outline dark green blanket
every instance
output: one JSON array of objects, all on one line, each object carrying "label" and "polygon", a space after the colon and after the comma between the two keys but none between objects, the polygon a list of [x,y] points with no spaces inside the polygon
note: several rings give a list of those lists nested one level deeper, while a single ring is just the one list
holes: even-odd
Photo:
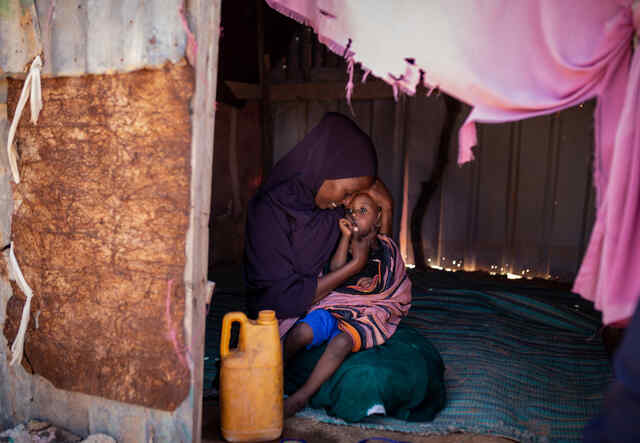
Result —
[{"label": "dark green blanket", "polygon": [[[379,405],[383,405],[386,415],[405,420],[423,422],[432,420],[445,405],[444,365],[439,353],[427,339],[411,327],[400,325],[395,334],[383,345],[350,355],[331,378],[325,382],[317,393],[312,397],[309,406],[313,408],[324,408],[329,414],[350,422],[360,421],[369,415],[370,411],[380,410]],[[291,394],[304,384],[325,349],[325,345],[298,354],[285,369],[285,393]]]}]

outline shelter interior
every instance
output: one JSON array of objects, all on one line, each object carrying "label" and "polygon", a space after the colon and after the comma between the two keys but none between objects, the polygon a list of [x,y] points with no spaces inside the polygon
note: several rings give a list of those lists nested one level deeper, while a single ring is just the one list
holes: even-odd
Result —
[{"label": "shelter interior", "polygon": [[[248,3],[223,3],[222,18],[224,33],[220,46],[220,65],[212,195],[209,279],[216,282],[213,310],[209,315],[205,369],[205,386],[212,384],[205,405],[207,436],[217,437],[215,359],[219,325],[225,311],[244,310],[243,245],[247,203],[276,162],[307,134],[327,111],[348,115],[373,139],[378,157],[378,174],[390,190],[394,200],[393,234],[414,281],[421,288],[491,288],[539,297],[550,305],[571,303],[572,309],[582,309],[598,318],[590,303],[558,295],[569,293],[589,239],[595,214],[592,174],[594,100],[555,114],[512,123],[479,125],[479,140],[474,161],[459,167],[456,163],[458,145],[457,132],[471,108],[443,92],[420,89],[415,96],[395,96],[392,88],[374,77],[360,83],[364,73],[357,65],[353,76],[356,84],[351,102],[346,102],[347,62],[320,43],[313,30],[260,4]],[[287,435],[312,441],[355,441],[354,428],[340,430],[298,417],[287,421]],[[462,436],[438,437],[414,432],[409,441],[455,441]],[[622,332],[608,328],[603,338],[607,346],[614,347]],[[474,436],[472,431],[466,437],[486,441],[502,441],[501,436]],[[370,431],[362,436],[385,435],[402,441],[403,434],[382,434]],[[479,334],[493,334],[491,327]],[[606,363],[601,374],[609,373]]]},{"label": "shelter interior", "polygon": [[[23,117],[16,134],[22,180],[11,183],[11,146],[1,145],[0,192],[0,236],[3,255],[0,287],[0,387],[0,442],[3,430],[30,419],[44,420],[82,435],[105,432],[118,441],[221,441],[218,389],[222,317],[228,312],[246,310],[243,255],[248,202],[278,162],[330,111],[348,115],[373,140],[378,160],[378,175],[394,197],[393,234],[413,285],[413,307],[405,323],[430,341],[444,359],[447,404],[433,423],[375,416],[354,425],[313,404],[285,422],[283,438],[309,442],[351,442],[384,437],[389,441],[435,442],[577,441],[587,421],[597,413],[611,377],[610,355],[624,331],[603,327],[599,311],[571,291],[595,221],[595,191],[592,183],[595,99],[553,114],[510,123],[480,124],[474,162],[457,165],[458,132],[471,107],[439,90],[418,89],[414,97],[395,93],[392,87],[355,66],[352,100],[344,94],[349,75],[346,61],[319,42],[313,30],[270,8],[264,1],[189,1],[137,2],[135,17],[129,19],[131,2],[117,1],[88,9],[89,1],[0,0],[0,22],[37,30],[37,54],[56,55],[43,72],[42,89],[44,107],[37,125]],[[26,73],[0,71],[0,135],[4,143],[25,86]],[[29,299],[9,262],[15,243],[17,259],[35,293],[20,365],[9,364]],[[139,52],[125,49],[132,40],[141,44],[142,62],[126,58]],[[108,33],[126,37],[109,40],[108,50],[98,51]],[[212,300],[206,300],[206,280],[216,283]],[[171,41],[163,42],[158,29],[170,29]],[[181,12],[170,20],[163,16],[166,7]],[[100,52],[125,56],[94,60]]]}]

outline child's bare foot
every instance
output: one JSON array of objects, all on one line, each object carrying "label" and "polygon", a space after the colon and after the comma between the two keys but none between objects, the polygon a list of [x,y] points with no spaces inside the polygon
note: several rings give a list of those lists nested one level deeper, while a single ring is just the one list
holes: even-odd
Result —
[{"label": "child's bare foot", "polygon": [[283,407],[284,418],[288,418],[294,415],[299,411],[304,408],[306,404],[308,399],[303,395],[301,395],[298,391],[284,400]]}]

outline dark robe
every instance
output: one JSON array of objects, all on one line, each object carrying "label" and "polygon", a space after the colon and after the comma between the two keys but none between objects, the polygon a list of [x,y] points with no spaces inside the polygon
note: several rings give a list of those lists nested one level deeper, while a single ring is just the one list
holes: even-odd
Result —
[{"label": "dark robe", "polygon": [[316,290],[318,276],[334,250],[340,234],[338,220],[344,216],[344,208],[322,210],[315,206],[315,195],[325,180],[368,176],[375,177],[377,164],[375,151],[371,139],[349,118],[337,113],[328,113],[311,132],[275,165],[270,176],[249,202],[245,241],[245,276],[251,310],[274,309],[279,319],[304,315],[310,306]]},{"label": "dark robe", "polygon": [[606,395],[601,414],[590,422],[585,429],[584,436],[584,443],[635,443],[640,442],[640,303],[627,329],[623,340],[614,357],[614,369],[615,379],[610,386]]}]

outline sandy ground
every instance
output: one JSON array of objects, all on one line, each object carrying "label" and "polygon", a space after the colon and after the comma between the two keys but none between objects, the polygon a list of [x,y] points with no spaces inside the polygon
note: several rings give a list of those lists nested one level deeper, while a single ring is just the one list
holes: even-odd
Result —
[{"label": "sandy ground", "polygon": [[[285,425],[282,438],[303,440],[307,443],[357,443],[368,438],[382,437],[400,442],[423,443],[508,443],[514,441],[509,439],[473,434],[451,434],[444,436],[425,436],[417,434],[410,434],[395,432],[363,429],[355,426],[341,426],[323,423],[310,419],[293,417],[285,421]],[[224,441],[221,436],[219,428],[219,410],[216,402],[205,402],[203,413],[203,426],[202,443]],[[278,439],[273,442],[282,441]]]}]

